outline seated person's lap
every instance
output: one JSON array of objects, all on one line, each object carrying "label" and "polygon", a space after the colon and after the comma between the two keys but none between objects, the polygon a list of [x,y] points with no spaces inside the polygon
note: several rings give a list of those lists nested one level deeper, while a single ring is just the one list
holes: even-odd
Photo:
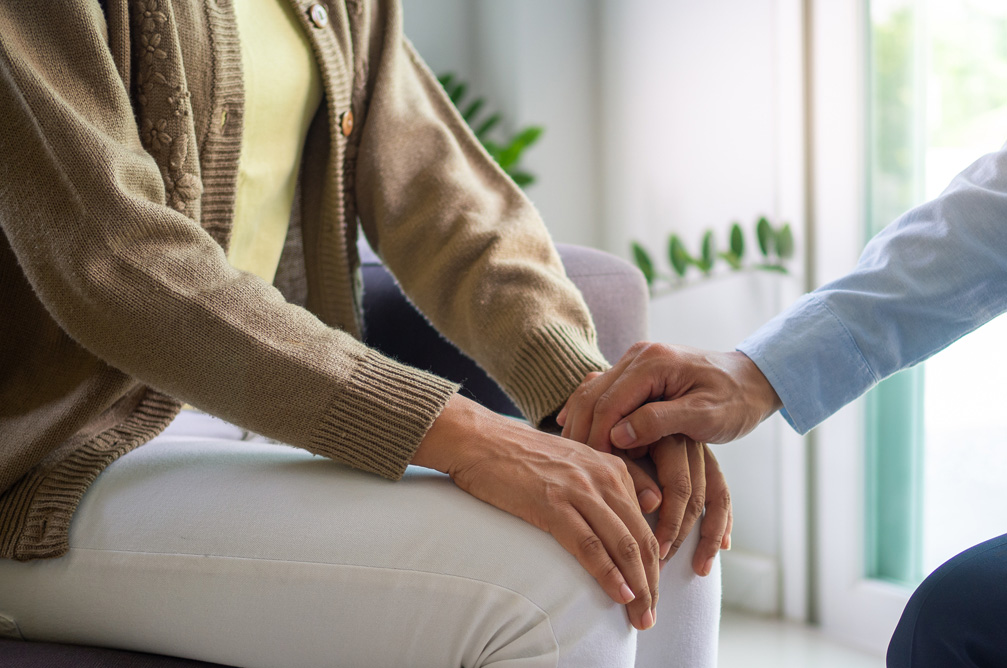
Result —
[{"label": "seated person's lap", "polygon": [[[244,666],[554,666],[632,666],[637,634],[627,622],[624,608],[612,602],[589,575],[549,535],[458,490],[445,475],[411,466],[402,482],[393,483],[286,446],[241,439],[241,430],[215,419],[186,413],[167,433],[110,465],[87,492],[71,526],[69,554],[57,560],[27,563],[0,562],[3,613],[14,618],[25,638],[128,648]],[[689,565],[696,532],[662,572],[658,627],[640,635],[643,656],[664,655],[670,665],[715,666],[720,577],[697,578]]]}]

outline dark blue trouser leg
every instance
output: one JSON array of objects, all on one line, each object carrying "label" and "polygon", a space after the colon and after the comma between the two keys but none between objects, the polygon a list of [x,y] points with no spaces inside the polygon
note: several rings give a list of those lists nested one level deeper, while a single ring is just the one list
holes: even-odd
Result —
[{"label": "dark blue trouser leg", "polygon": [[951,559],[932,573],[912,595],[901,618],[888,648],[887,668],[947,668],[970,667],[980,668],[1007,667],[1007,533],[971,548]]}]

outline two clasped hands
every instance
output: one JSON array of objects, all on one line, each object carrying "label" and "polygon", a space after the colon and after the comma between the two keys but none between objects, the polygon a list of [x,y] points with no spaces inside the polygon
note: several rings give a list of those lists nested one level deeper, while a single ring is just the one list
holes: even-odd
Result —
[{"label": "two clasped hands", "polygon": [[[638,343],[608,372],[590,374],[571,396],[555,419],[562,428],[563,439],[495,414],[458,394],[451,399],[424,439],[412,463],[447,472],[463,490],[546,531],[579,561],[615,602],[626,605],[630,621],[637,629],[649,629],[655,623],[661,562],[673,556],[699,520],[701,537],[692,559],[693,570],[702,577],[710,574],[718,550],[729,549],[732,519],[729,487],[707,443],[723,443],[747,433],[781,406],[778,396],[755,365],[741,353],[715,353],[651,343]],[[647,455],[653,460],[656,481],[638,461]],[[658,511],[658,521],[653,531],[643,515]]]}]

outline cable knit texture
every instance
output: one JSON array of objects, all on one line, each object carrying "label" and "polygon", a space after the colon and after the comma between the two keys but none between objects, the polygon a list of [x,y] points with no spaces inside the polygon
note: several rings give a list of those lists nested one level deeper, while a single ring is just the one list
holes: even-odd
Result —
[{"label": "cable knit texture", "polygon": [[[311,2],[291,0],[319,66],[326,97],[308,132],[288,247],[274,286],[228,265],[225,253],[232,223],[243,114],[240,44],[230,0],[66,0],[56,11],[47,2],[0,3],[0,343],[0,557],[25,560],[65,554],[71,517],[87,487],[112,461],[156,436],[186,402],[257,433],[395,480],[401,476],[420,441],[457,387],[443,379],[375,353],[361,343],[359,263],[355,249],[358,222],[408,295],[440,331],[487,369],[535,424],[557,410],[587,372],[605,368],[584,301],[565,275],[546,231],[530,203],[487,156],[401,33],[400,9],[393,0],[328,0],[328,21],[312,20]],[[356,122],[348,138],[338,128],[340,114],[352,109]],[[287,301],[279,281],[297,284],[302,296]]]}]

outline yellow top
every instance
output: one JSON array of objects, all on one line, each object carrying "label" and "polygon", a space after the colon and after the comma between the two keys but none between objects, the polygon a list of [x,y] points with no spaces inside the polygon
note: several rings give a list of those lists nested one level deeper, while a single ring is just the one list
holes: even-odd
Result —
[{"label": "yellow top", "polygon": [[288,228],[303,147],[309,124],[317,110],[322,96],[320,75],[309,43],[290,4],[281,0],[237,0],[234,4],[241,44],[245,102],[243,135],[238,174],[234,222],[228,255],[232,266],[256,275],[271,283],[274,278]]}]

